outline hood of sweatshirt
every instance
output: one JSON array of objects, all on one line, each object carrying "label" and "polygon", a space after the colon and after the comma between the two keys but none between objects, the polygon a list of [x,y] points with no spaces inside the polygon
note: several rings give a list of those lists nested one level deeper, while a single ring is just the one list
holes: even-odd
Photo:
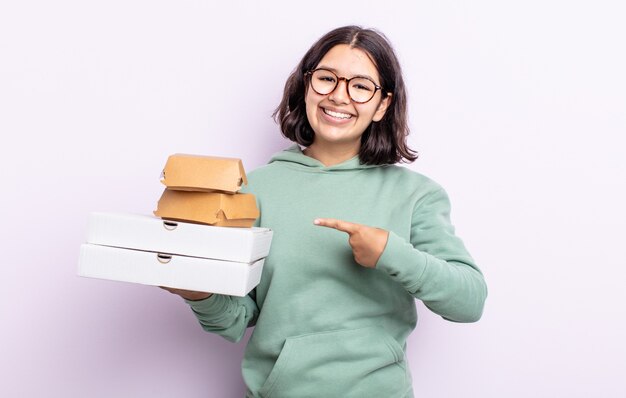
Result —
[{"label": "hood of sweatshirt", "polygon": [[290,147],[276,154],[271,158],[269,163],[282,163],[287,166],[302,168],[305,168],[309,171],[331,172],[336,171],[351,171],[377,167],[376,165],[361,164],[358,155],[341,163],[330,166],[326,166],[318,160],[308,156],[303,153],[301,147],[297,144],[295,144]]}]

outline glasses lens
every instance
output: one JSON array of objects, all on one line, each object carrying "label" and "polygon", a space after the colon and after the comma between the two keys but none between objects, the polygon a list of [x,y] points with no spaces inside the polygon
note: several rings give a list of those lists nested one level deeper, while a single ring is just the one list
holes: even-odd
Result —
[{"label": "glasses lens", "polygon": [[311,78],[311,84],[314,91],[321,95],[325,95],[330,93],[334,90],[337,85],[338,78],[333,72],[322,69],[318,69],[312,73]]},{"label": "glasses lens", "polygon": [[376,87],[374,83],[368,79],[364,78],[354,78],[349,81],[348,91],[350,96],[353,101],[359,103],[363,103],[368,101],[375,95]]}]

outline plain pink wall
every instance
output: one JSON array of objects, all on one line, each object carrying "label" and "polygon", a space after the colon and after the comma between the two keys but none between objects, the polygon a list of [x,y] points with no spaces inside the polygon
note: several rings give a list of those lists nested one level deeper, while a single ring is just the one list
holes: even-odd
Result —
[{"label": "plain pink wall", "polygon": [[439,181],[450,192],[455,226],[486,275],[490,291],[484,318],[474,325],[445,322],[418,303],[420,320],[408,346],[417,397],[626,397],[622,373],[626,366],[626,335],[623,243],[626,199],[623,155],[626,127],[626,59],[622,49],[624,5],[602,0],[591,6],[569,1],[528,1],[516,4],[493,1],[457,2],[414,2],[412,6],[353,0],[300,5],[289,2],[206,2],[112,1],[99,3],[62,0],[6,2],[0,6],[0,60],[1,201],[2,287],[0,291],[0,397],[243,397],[239,364],[245,347],[203,332],[183,301],[158,288],[76,277],[79,244],[84,241],[87,218],[90,211],[152,212],[162,190],[158,176],[169,153],[181,152],[241,157],[249,171],[266,162],[273,153],[286,146],[270,116],[281,95],[284,80],[311,43],[329,29],[351,22],[379,28],[389,36],[401,58],[409,90],[413,144],[422,157],[410,167]]}]

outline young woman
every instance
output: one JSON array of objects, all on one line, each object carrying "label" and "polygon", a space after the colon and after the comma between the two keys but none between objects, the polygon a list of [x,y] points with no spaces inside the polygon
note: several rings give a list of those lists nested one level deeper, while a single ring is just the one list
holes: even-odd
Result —
[{"label": "young woman", "polygon": [[283,99],[275,113],[284,136],[297,144],[274,156],[267,165],[249,173],[247,191],[255,194],[262,214],[256,225],[274,230],[273,242],[260,284],[245,298],[168,289],[186,299],[204,328],[235,342],[242,338],[248,326],[256,325],[246,350],[242,368],[249,397],[413,397],[412,382],[405,355],[406,339],[417,323],[415,298],[448,321],[471,322],[479,320],[487,293],[484,278],[451,226],[449,200],[443,188],[425,176],[393,164],[417,159],[405,142],[408,132],[405,88],[398,60],[385,36],[373,30],[348,25],[329,32],[311,47],[286,83]]}]

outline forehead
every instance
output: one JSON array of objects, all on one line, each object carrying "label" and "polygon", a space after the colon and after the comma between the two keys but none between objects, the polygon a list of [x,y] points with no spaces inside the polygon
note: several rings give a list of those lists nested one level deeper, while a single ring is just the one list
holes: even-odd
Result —
[{"label": "forehead", "polygon": [[339,75],[347,77],[356,76],[368,76],[378,81],[379,77],[377,69],[370,57],[365,51],[357,48],[352,48],[348,45],[344,44],[340,44],[332,48],[326,53],[317,66],[329,68],[335,70]]}]

